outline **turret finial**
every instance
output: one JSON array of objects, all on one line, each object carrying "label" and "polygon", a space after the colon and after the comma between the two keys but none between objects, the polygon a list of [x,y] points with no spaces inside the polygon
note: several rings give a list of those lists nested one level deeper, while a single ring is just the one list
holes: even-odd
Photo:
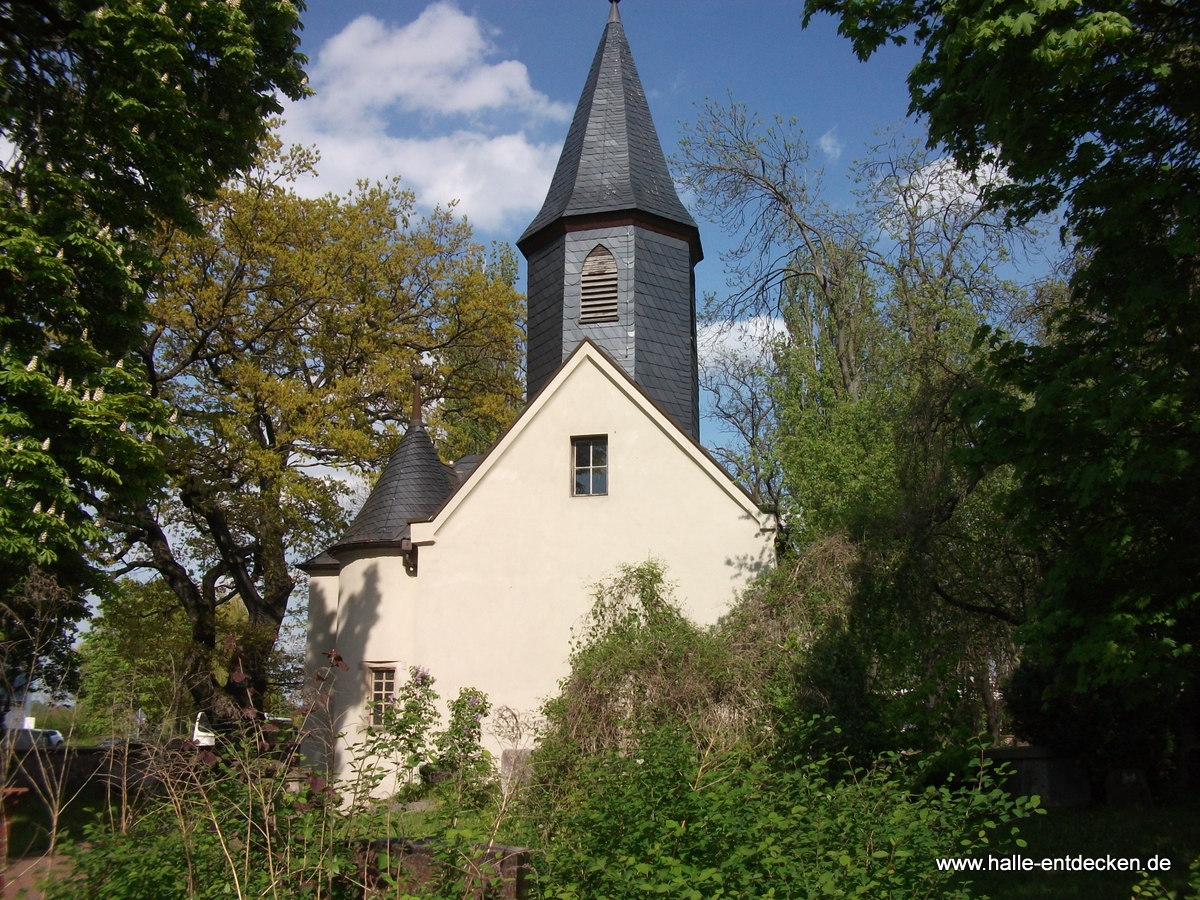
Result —
[{"label": "turret finial", "polygon": [[610,0],[610,12],[608,21],[611,23],[614,22],[620,22],[620,17],[618,7],[620,0]]},{"label": "turret finial", "polygon": [[412,373],[413,385],[412,406],[410,418],[410,426],[417,427],[423,427],[422,412],[422,402],[421,383],[424,378],[424,373],[420,367],[414,367]]}]

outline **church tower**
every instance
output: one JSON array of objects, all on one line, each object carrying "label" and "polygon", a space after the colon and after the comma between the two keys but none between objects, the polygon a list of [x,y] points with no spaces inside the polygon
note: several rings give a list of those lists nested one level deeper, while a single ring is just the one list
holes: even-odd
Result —
[{"label": "church tower", "polygon": [[594,58],[543,207],[517,242],[528,263],[528,395],[532,399],[582,340],[591,339],[692,436],[699,437],[694,266],[703,257],[697,226],[676,193],[618,12],[617,0],[612,0],[608,22]]}]

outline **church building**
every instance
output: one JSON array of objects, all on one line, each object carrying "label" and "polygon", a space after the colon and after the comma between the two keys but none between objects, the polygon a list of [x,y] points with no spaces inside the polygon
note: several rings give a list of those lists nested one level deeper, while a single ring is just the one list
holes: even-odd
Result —
[{"label": "church building", "polygon": [[[528,263],[528,403],[489,453],[447,465],[439,459],[415,401],[410,425],[370,495],[344,534],[324,553],[302,566],[310,578],[309,647],[314,660],[335,649],[349,669],[335,678],[330,705],[336,732],[352,744],[414,665],[429,670],[443,699],[452,699],[463,686],[481,689],[493,705],[523,716],[535,714],[567,673],[571,636],[586,622],[595,583],[651,558],[662,562],[684,612],[696,623],[713,624],[751,580],[773,562],[773,521],[700,445],[694,267],[703,258],[698,229],[675,190],[614,1],[543,207],[517,242]],[[332,764],[340,770],[348,763],[344,744]]]}]

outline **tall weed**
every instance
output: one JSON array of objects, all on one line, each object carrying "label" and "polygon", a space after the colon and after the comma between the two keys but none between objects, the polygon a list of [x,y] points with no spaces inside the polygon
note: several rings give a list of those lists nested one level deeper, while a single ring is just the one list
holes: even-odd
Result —
[{"label": "tall weed", "polygon": [[[211,749],[188,746],[156,749],[153,770],[158,791],[118,827],[95,824],[72,850],[73,874],[47,887],[48,900],[85,896],[99,900],[270,898],[277,900],[341,900],[363,897],[368,887],[390,889],[388,896],[405,896],[393,865],[372,850],[377,842],[417,829],[438,834],[433,875],[422,888],[424,897],[452,899],[469,895],[478,878],[476,841],[496,833],[486,809],[496,789],[491,766],[481,748],[479,725],[488,703],[479,691],[465,691],[450,704],[451,716],[444,729],[437,713],[433,680],[426,671],[414,668],[389,705],[381,726],[370,730],[365,741],[352,749],[351,777],[337,781],[301,764],[298,741],[280,742],[270,733],[274,726],[249,716],[243,729]],[[421,779],[421,768],[441,773],[432,785]],[[380,795],[382,785],[400,785],[390,796]],[[421,799],[421,813],[413,813],[405,804]]]}]

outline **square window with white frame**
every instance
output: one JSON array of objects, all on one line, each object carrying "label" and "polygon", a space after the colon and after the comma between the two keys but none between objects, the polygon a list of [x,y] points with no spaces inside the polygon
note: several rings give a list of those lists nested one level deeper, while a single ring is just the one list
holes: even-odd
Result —
[{"label": "square window with white frame", "polygon": [[572,437],[573,481],[573,495],[578,496],[589,496],[608,494],[608,435]]}]

